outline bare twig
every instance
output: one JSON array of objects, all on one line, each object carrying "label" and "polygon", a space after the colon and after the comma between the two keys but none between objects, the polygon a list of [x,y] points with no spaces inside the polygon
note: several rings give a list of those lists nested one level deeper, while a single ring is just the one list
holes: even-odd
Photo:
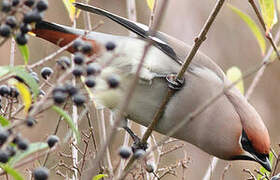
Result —
[{"label": "bare twig", "polygon": [[230,169],[231,165],[229,162],[228,164],[224,169],[223,171],[220,179],[223,180],[225,179],[225,176],[229,169]]},{"label": "bare twig", "polygon": [[16,42],[15,42],[14,38],[11,39],[11,43],[10,58],[10,66],[14,66],[15,62],[15,46]]},{"label": "bare twig", "polygon": [[259,21],[261,24],[263,28],[266,33],[265,34],[267,39],[268,39],[272,46],[277,56],[278,60],[280,60],[280,54],[277,48],[277,46],[273,39],[272,35],[270,31],[270,29],[267,29],[263,18],[260,13],[254,1],[256,0],[248,0],[257,16]]},{"label": "bare twig", "polygon": [[[265,56],[262,61],[263,63],[262,67],[259,70],[255,76],[252,82],[245,95],[246,98],[249,99],[256,86],[263,74],[266,67],[271,63],[270,59],[274,49],[272,46],[268,51],[266,55]],[[278,29],[275,39],[275,40],[272,41],[276,43],[277,44],[278,44],[280,40],[280,29]]]},{"label": "bare twig", "polygon": [[243,172],[245,172],[249,174],[250,175],[250,179],[253,180],[257,180],[257,179],[252,172],[248,169],[243,169]]}]

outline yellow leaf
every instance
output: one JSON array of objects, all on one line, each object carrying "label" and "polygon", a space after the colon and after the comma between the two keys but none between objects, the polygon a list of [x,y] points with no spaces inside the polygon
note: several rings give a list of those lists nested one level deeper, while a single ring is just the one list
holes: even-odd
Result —
[{"label": "yellow leaf", "polygon": [[151,11],[152,11],[154,6],[154,1],[156,0],[146,0],[148,6]]},{"label": "yellow leaf", "polygon": [[275,25],[277,22],[277,15],[275,11],[275,7],[274,0],[259,0],[260,5],[262,14],[266,27],[266,31],[268,32],[272,29],[273,25]]},{"label": "yellow leaf", "polygon": [[99,174],[95,176],[91,179],[94,180],[99,180],[103,178],[108,177],[108,175],[106,174]]},{"label": "yellow leaf", "polygon": [[32,97],[28,87],[23,83],[18,81],[16,81],[12,84],[14,84],[17,89],[18,89],[21,96],[23,102],[25,106],[24,109],[25,113],[28,113],[28,111],[31,105],[32,101]]},{"label": "yellow leaf", "polygon": [[[226,73],[227,77],[231,82],[235,82],[236,81],[242,77],[242,73],[240,69],[238,67],[234,66],[230,68],[229,68]],[[243,80],[242,80],[238,82],[235,87],[243,94],[244,94],[244,85]]]},{"label": "yellow leaf", "polygon": [[75,3],[76,0],[63,0],[63,2],[68,12],[69,17],[72,22],[73,22],[76,17],[77,19],[80,13],[80,11],[75,12],[77,11],[76,10],[75,6],[72,4]]}]

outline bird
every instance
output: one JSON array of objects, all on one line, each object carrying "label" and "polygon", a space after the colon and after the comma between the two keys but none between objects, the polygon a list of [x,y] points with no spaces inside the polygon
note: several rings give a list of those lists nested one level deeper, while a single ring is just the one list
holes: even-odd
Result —
[{"label": "bird", "polygon": [[[74,3],[77,8],[106,17],[137,34],[139,37],[132,37],[109,34],[93,31],[87,32],[86,30],[74,28],[46,21],[37,22],[32,31],[36,36],[42,38],[59,46],[64,46],[84,34],[83,40],[93,45],[93,51],[91,55],[95,55],[95,60],[102,65],[110,63],[108,68],[104,68],[100,75],[104,80],[112,74],[117,74],[120,80],[120,85],[115,89],[105,90],[103,85],[97,86],[95,95],[98,102],[117,113],[122,102],[135,74],[148,40],[152,45],[148,51],[144,61],[134,93],[125,112],[125,117],[142,125],[149,126],[166,93],[169,88],[175,88],[179,87],[174,96],[172,96],[166,107],[163,115],[154,130],[162,134],[167,134],[174,126],[187,118],[189,114],[197,109],[204,103],[219,92],[223,92],[222,96],[216,101],[210,105],[200,114],[183,125],[172,137],[185,141],[199,148],[209,154],[225,160],[247,160],[254,161],[263,166],[266,170],[271,171],[271,165],[269,161],[270,139],[268,131],[262,119],[256,110],[235,87],[225,91],[223,89],[231,84],[220,67],[210,58],[202,52],[198,51],[184,75],[184,83],[173,84],[166,81],[166,77],[179,71],[184,60],[192,48],[185,43],[173,37],[158,31],[151,35],[149,29],[146,25],[131,21],[123,17],[118,16],[100,8],[81,3]],[[113,52],[107,50],[108,43],[115,46]],[[74,50],[71,46],[68,51],[74,54]]]}]

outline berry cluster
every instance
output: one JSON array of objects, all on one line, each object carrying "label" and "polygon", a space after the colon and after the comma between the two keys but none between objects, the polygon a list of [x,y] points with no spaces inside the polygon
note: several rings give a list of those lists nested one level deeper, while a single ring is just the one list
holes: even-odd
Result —
[{"label": "berry cluster", "polygon": [[[27,33],[32,30],[30,24],[36,22],[34,23],[41,21],[43,16],[43,12],[48,9],[48,4],[47,0],[37,0],[39,1],[31,0],[22,0],[24,1],[16,0],[3,0],[2,3],[2,9],[1,9],[4,14],[3,18],[1,22],[3,22],[0,26],[0,35],[4,38],[8,38],[12,35],[16,36],[15,37],[16,42],[20,45],[24,45],[28,42],[28,38]],[[18,16],[18,14],[20,15],[22,16]]]},{"label": "berry cluster", "polygon": [[[74,50],[76,50],[76,52],[74,55],[73,61],[75,64],[75,66],[72,73],[75,77],[79,77],[86,74],[86,78],[85,83],[87,87],[91,88],[95,87],[96,83],[95,78],[97,76],[101,73],[102,67],[97,63],[86,61],[87,55],[91,54],[93,51],[92,45],[90,43],[82,41],[83,40],[76,40],[73,45]],[[118,87],[119,83],[119,77],[115,75],[113,75],[107,78],[107,82],[110,88],[114,88]],[[116,45],[112,42],[107,42],[106,47],[107,51],[112,51],[114,50]],[[86,64],[86,66],[83,65]]]},{"label": "berry cluster", "polygon": [[71,84],[72,83],[67,82],[67,83],[61,86],[58,86],[54,88],[52,92],[53,96],[53,99],[56,104],[61,104],[65,102],[68,97],[71,97],[75,105],[80,106],[84,104],[86,100],[85,96],[80,92],[78,88]]}]

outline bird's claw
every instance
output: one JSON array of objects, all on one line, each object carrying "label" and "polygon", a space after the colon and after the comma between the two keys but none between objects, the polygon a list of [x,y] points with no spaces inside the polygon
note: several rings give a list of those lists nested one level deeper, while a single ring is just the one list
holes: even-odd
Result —
[{"label": "bird's claw", "polygon": [[134,141],[134,142],[132,146],[132,150],[134,154],[137,150],[141,149],[145,151],[146,151],[146,150],[148,147],[148,143],[146,142],[143,143],[139,137],[136,137],[139,139],[135,140]]},{"label": "bird's claw", "polygon": [[146,151],[146,150],[148,147],[148,143],[144,142],[146,143],[142,143],[140,138],[128,127],[123,127],[129,134],[132,138],[134,142],[132,146],[132,151],[135,152],[140,149],[141,149],[145,151]]},{"label": "bird's claw", "polygon": [[168,87],[173,90],[177,91],[181,89],[182,89],[183,86],[185,82],[185,79],[184,78],[180,79],[178,79],[176,74],[172,73],[170,75],[169,73],[166,77],[166,79],[168,83]]}]

